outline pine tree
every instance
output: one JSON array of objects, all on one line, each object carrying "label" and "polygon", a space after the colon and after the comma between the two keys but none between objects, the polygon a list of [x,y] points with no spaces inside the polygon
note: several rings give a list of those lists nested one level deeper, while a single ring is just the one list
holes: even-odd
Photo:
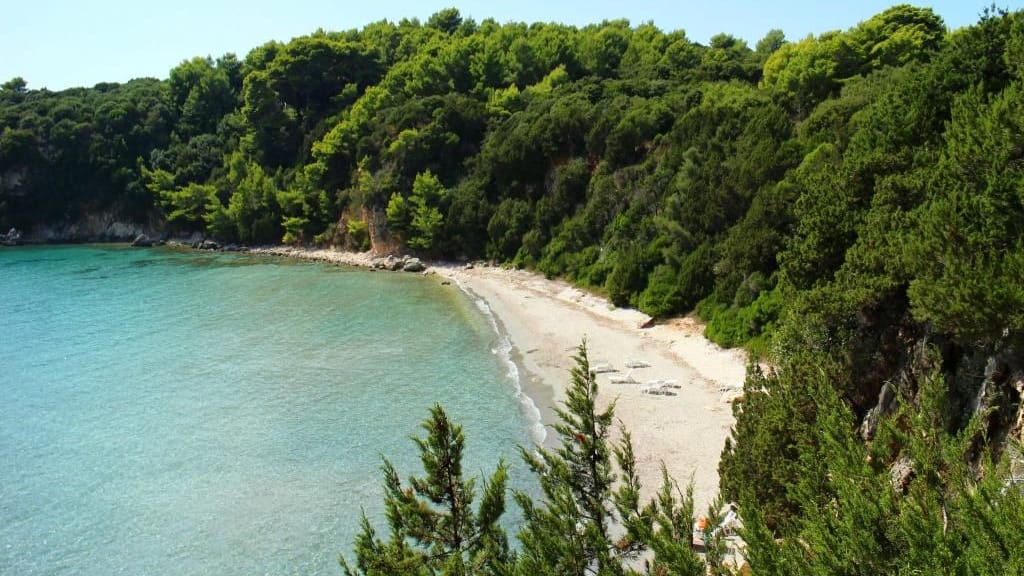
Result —
[{"label": "pine tree", "polygon": [[367,576],[400,574],[460,576],[502,574],[508,569],[510,558],[506,535],[499,522],[505,508],[506,465],[500,462],[489,482],[485,481],[479,506],[474,512],[475,478],[464,479],[462,469],[464,438],[461,427],[452,423],[439,405],[435,405],[422,425],[427,433],[426,438],[415,438],[425,474],[421,477],[412,476],[404,487],[391,461],[384,459],[385,505],[390,534],[389,541],[380,540],[365,514],[362,520],[362,531],[355,541],[356,565],[352,567],[342,556],[341,563],[347,576],[363,575]]},{"label": "pine tree", "polygon": [[692,483],[684,494],[662,464],[662,484],[660,490],[650,502],[641,507],[639,497],[640,484],[636,475],[634,458],[629,434],[624,431],[622,443],[615,448],[616,458],[622,471],[622,476],[619,487],[615,494],[615,501],[626,535],[617,541],[616,548],[623,557],[638,557],[646,551],[652,552],[645,561],[645,573],[661,576],[703,576],[707,570],[705,564],[695,552],[693,546],[694,512]]},{"label": "pine tree", "polygon": [[[614,417],[614,402],[599,413],[596,402],[598,390],[596,374],[590,370],[585,341],[578,349],[564,406],[556,410],[560,422],[554,426],[560,440],[560,448],[553,450],[536,447],[534,452],[522,451],[524,459],[538,477],[544,499],[538,506],[526,493],[515,494],[527,522],[518,537],[523,545],[515,573],[525,575],[611,575],[638,574],[631,568],[645,552],[652,552],[644,562],[647,574],[696,576],[704,573],[704,565],[691,547],[693,516],[692,488],[684,496],[663,467],[663,486],[656,499],[641,506],[640,487],[630,435],[624,429],[619,444],[610,443],[609,436]],[[612,454],[619,473],[612,468]]]},{"label": "pine tree", "polygon": [[553,451],[537,446],[534,453],[521,448],[523,459],[538,477],[544,500],[542,506],[537,506],[526,494],[516,493],[516,500],[523,509],[526,525],[520,535],[523,548],[518,571],[525,574],[603,575],[624,573],[621,564],[614,556],[608,529],[614,513],[611,503],[613,475],[609,439],[614,410],[613,404],[600,413],[597,408],[597,375],[590,371],[585,341],[578,349],[564,406],[555,410],[560,422],[554,425],[561,446]]},{"label": "pine tree", "polygon": [[[1010,454],[999,458],[987,443],[980,413],[962,425],[949,401],[949,391],[937,351],[924,363],[913,366],[914,380],[903,393],[896,412],[883,421],[872,445],[866,447],[854,433],[855,416],[829,383],[808,374],[806,388],[817,410],[798,447],[797,481],[788,485],[792,497],[803,505],[787,524],[771,529],[765,515],[766,507],[759,504],[752,487],[745,485],[739,498],[744,510],[744,536],[747,560],[758,574],[780,575],[801,574],[974,574],[979,575],[1024,574],[1024,538],[1020,529],[1024,522],[1024,491],[1013,482]],[[891,464],[899,459],[909,465],[907,475],[895,476]],[[782,378],[792,380],[797,374],[782,374]]]},{"label": "pine tree", "polygon": [[409,575],[422,576],[444,575],[597,576],[638,575],[641,565],[645,574],[663,576],[698,576],[706,573],[705,565],[692,548],[693,512],[692,485],[684,494],[663,467],[663,485],[654,499],[643,505],[630,434],[623,429],[621,442],[613,443],[609,440],[615,405],[598,412],[596,375],[590,371],[585,341],[578,349],[566,402],[556,412],[560,421],[554,425],[561,444],[555,451],[535,446],[535,451],[521,450],[526,463],[537,476],[542,495],[537,503],[528,493],[516,492],[514,497],[522,509],[525,523],[518,535],[521,545],[518,555],[509,551],[505,534],[498,522],[503,512],[506,469],[502,463],[484,486],[481,504],[473,513],[474,479],[464,480],[460,469],[464,440],[460,427],[449,422],[443,410],[436,405],[423,425],[428,437],[415,440],[420,450],[425,476],[411,478],[404,487],[392,463],[384,459],[385,503],[391,538],[383,541],[365,516],[355,543],[355,567],[340,559],[347,576]]}]

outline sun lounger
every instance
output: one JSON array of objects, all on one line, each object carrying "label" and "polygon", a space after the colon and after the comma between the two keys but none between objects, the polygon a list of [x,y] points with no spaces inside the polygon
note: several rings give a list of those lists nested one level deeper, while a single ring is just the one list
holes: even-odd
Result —
[{"label": "sun lounger", "polygon": [[632,376],[633,370],[631,370],[623,376],[609,376],[609,382],[613,384],[637,384],[641,383]]}]

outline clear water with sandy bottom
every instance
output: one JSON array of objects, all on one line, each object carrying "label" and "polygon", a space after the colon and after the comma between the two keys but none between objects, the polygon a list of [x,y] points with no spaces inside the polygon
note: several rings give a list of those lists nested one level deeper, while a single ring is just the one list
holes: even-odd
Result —
[{"label": "clear water with sandy bottom", "polygon": [[466,473],[490,473],[501,457],[513,466],[512,487],[531,489],[516,447],[537,440],[536,416],[520,392],[506,342],[479,303],[434,278],[358,270],[269,258],[109,246],[0,248],[0,573],[25,576],[72,574],[338,574],[337,555],[350,552],[362,509],[382,528],[381,455],[387,455],[405,476],[420,469],[412,441],[430,406],[440,402],[467,435]]}]

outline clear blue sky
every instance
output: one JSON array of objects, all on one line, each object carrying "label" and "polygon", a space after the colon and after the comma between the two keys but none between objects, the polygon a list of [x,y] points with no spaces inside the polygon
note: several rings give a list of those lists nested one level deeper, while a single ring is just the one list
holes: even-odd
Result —
[{"label": "clear blue sky", "polygon": [[[888,0],[637,0],[615,2],[608,0],[519,0],[512,2],[493,0],[365,0],[343,2],[336,0],[184,0],[148,2],[144,0],[9,0],[0,10],[0,82],[21,75],[31,88],[61,89],[73,86],[90,86],[103,81],[121,82],[138,77],[166,78],[171,68],[191,56],[218,56],[231,51],[243,58],[249,50],[269,40],[285,41],[321,28],[332,31],[357,28],[374,21],[416,17],[423,20],[442,8],[453,7],[478,21],[490,17],[500,21],[553,21],[576,25],[595,23],[605,19],[626,18],[635,25],[650,20],[664,31],[683,29],[694,40],[705,44],[714,33],[725,32],[754,43],[772,28],[781,28],[789,39],[801,39],[810,33],[849,28],[900,1]],[[933,7],[951,29],[973,24],[989,0],[942,0],[913,4]],[[1024,6],[1024,0],[1002,1],[996,4],[1016,10]]]}]

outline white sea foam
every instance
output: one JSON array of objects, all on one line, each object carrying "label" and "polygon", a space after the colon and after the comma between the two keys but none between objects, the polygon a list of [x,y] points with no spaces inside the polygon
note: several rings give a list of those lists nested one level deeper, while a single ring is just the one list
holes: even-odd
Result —
[{"label": "white sea foam", "polygon": [[530,426],[530,434],[533,441],[541,446],[547,438],[547,432],[542,421],[542,415],[534,400],[524,391],[518,366],[512,357],[513,345],[509,337],[502,329],[490,306],[485,300],[474,293],[460,281],[456,279],[456,285],[471,299],[487,321],[496,335],[498,342],[497,347],[491,350],[503,363],[506,368],[506,375],[514,390],[514,396],[518,401],[524,414],[527,418]]}]

